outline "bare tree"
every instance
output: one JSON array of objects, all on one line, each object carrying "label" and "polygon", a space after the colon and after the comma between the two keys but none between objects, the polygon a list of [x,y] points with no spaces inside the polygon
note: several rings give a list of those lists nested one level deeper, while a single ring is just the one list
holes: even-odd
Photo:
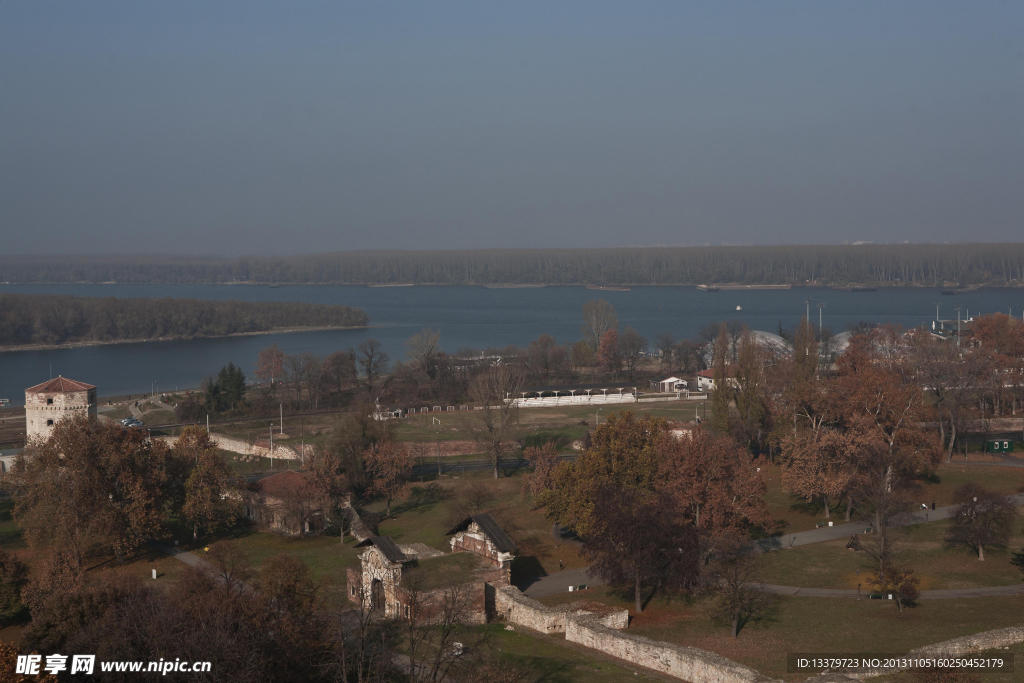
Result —
[{"label": "bare tree", "polygon": [[979,561],[984,561],[984,547],[1006,548],[1017,515],[1015,506],[1008,498],[974,483],[967,483],[957,488],[954,493],[954,502],[956,506],[955,523],[948,529],[947,540],[952,545],[966,545],[976,550]]},{"label": "bare tree", "polygon": [[517,434],[518,420],[518,408],[513,399],[517,398],[523,379],[523,372],[519,364],[503,364],[488,367],[473,379],[470,385],[470,395],[480,409],[464,415],[462,420],[464,428],[470,433],[475,441],[485,448],[493,468],[494,478],[498,478],[499,466],[502,457],[509,449]]},{"label": "bare tree", "polygon": [[321,358],[311,353],[302,354],[304,359],[302,371],[303,371],[303,379],[307,389],[310,410],[318,408],[320,399],[327,387],[327,375],[325,372],[324,363]]},{"label": "bare tree", "polygon": [[422,369],[426,368],[430,362],[433,356],[437,353],[440,340],[440,332],[432,330],[428,328],[425,328],[411,337],[405,342],[408,358],[416,365]]},{"label": "bare tree", "polygon": [[335,385],[338,392],[340,392],[350,383],[355,383],[356,377],[356,366],[355,353],[352,349],[348,351],[339,351],[329,354],[324,362],[324,372],[326,377]]},{"label": "bare tree", "polygon": [[425,592],[415,585],[404,592],[408,609],[407,641],[410,666],[409,680],[415,682],[429,681],[433,682],[463,680],[480,667],[486,635],[478,629],[469,629],[465,626],[472,621],[475,598],[471,583],[446,587],[439,591]]},{"label": "bare tree", "polygon": [[372,392],[375,379],[386,372],[390,359],[382,344],[377,340],[372,338],[363,341],[358,346],[359,358],[358,362],[366,376],[368,389]]},{"label": "bare tree", "polygon": [[585,340],[596,350],[602,338],[607,331],[617,328],[618,324],[617,315],[615,309],[608,301],[601,299],[587,301],[583,307],[582,311],[584,323],[581,329]]},{"label": "bare tree", "polygon": [[673,351],[675,344],[674,336],[669,332],[665,332],[657,335],[655,339],[655,348],[659,351],[660,361],[659,371],[664,371],[667,366],[671,371],[673,360]]},{"label": "bare tree", "polygon": [[733,535],[726,535],[717,539],[712,553],[713,561],[710,566],[709,587],[714,596],[718,614],[729,622],[732,637],[736,638],[746,623],[765,614],[770,607],[769,596],[761,590],[758,579],[762,563],[762,554],[756,552]]},{"label": "bare tree", "polygon": [[618,343],[620,355],[625,364],[630,380],[634,378],[638,366],[641,361],[648,342],[646,338],[638,333],[634,328],[627,326],[619,336]]}]

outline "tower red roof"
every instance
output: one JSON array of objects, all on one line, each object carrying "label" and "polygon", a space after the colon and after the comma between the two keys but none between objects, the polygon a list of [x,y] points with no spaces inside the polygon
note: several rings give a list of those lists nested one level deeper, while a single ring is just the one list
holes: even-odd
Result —
[{"label": "tower red roof", "polygon": [[53,393],[64,392],[85,391],[97,388],[92,385],[58,376],[58,377],[32,387],[25,389],[26,393]]}]

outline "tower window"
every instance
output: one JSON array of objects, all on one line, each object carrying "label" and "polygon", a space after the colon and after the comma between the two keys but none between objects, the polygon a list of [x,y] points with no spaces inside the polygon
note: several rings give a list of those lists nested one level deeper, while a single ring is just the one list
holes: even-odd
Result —
[{"label": "tower window", "polygon": [[52,405],[53,403],[53,398],[47,398],[46,403],[47,401],[47,405]]},{"label": "tower window", "polygon": [[50,419],[48,419],[47,422],[47,426],[53,426],[54,424],[54,420]]}]

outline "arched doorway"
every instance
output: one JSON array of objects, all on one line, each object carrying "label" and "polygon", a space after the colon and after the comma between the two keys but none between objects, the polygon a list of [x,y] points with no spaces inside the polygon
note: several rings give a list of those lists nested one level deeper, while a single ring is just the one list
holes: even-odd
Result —
[{"label": "arched doorway", "polygon": [[378,579],[373,579],[371,584],[370,607],[371,610],[383,610],[385,606],[385,601],[383,583]]}]

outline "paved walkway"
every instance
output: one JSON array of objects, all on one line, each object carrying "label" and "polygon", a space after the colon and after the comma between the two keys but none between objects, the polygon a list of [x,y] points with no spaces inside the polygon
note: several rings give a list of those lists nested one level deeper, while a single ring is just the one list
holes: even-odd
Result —
[{"label": "paved walkway", "polygon": [[[870,524],[863,522],[836,525],[758,541],[754,546],[763,552],[845,538],[864,532]],[[588,576],[585,569],[574,569],[554,573],[543,577],[535,577],[516,584],[526,595],[534,598],[567,592],[569,587],[581,585],[595,586],[604,585],[604,580]],[[944,599],[1024,595],[1024,583],[1016,585],[973,588],[934,590],[921,591],[920,599]],[[860,594],[854,589],[839,589],[811,588],[762,584],[764,591],[782,595],[813,597],[831,597],[854,598],[867,596],[867,590]],[[920,510],[903,516],[893,526],[909,526],[952,518],[957,506],[945,506],[932,510]],[[1024,505],[1024,493],[1008,496],[1017,505]],[[561,537],[557,524],[551,531]]]},{"label": "paved walkway", "polygon": [[[1024,594],[1024,584],[1014,584],[1016,585],[955,589],[931,590],[921,591],[919,599],[923,600],[986,597],[1013,596]],[[762,591],[770,593],[789,596],[814,597],[863,598],[868,597],[868,590],[812,588],[785,586],[769,584],[761,584]]]},{"label": "paved walkway", "polygon": [[541,597],[568,592],[569,587],[583,585],[592,586],[604,585],[605,581],[595,577],[588,576],[585,568],[560,571],[543,577],[535,577],[521,582],[516,585],[526,596],[534,598]]},{"label": "paved walkway", "polygon": [[[867,522],[842,523],[831,527],[823,527],[813,530],[764,539],[755,544],[762,552],[845,538],[862,533],[871,525]],[[920,510],[903,515],[893,522],[893,526],[911,526],[954,517],[956,506],[945,506],[932,510]],[[1008,496],[1015,505],[1024,505],[1024,493]]]}]

